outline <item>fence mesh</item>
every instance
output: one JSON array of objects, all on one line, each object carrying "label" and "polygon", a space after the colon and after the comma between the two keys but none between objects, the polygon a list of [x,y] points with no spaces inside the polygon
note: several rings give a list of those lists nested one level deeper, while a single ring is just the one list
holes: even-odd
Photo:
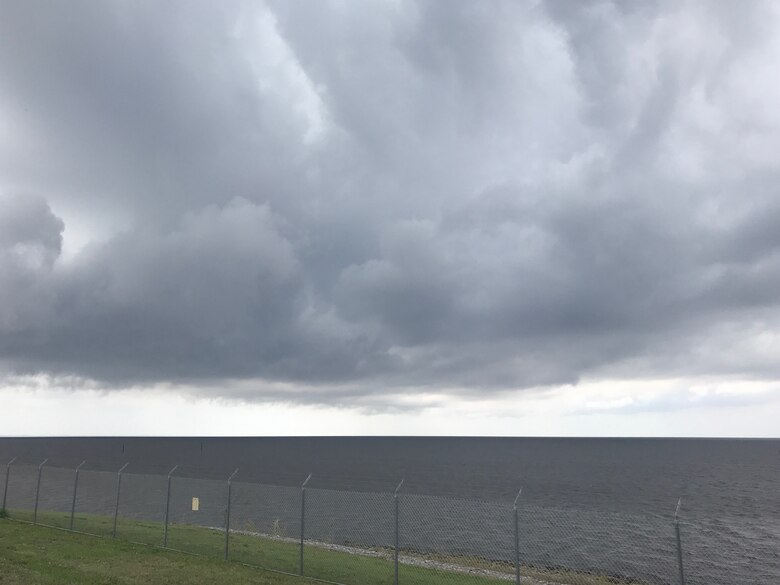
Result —
[{"label": "fence mesh", "polygon": [[399,568],[399,580],[412,583],[425,583],[429,570],[449,575],[449,582],[456,583],[490,582],[506,578],[514,573],[514,538],[511,506],[486,502],[416,495],[399,495],[399,540],[402,564]]},{"label": "fence mesh", "polygon": [[[726,517],[719,519],[685,519],[680,521],[681,540],[683,544],[683,561],[687,583],[691,585],[728,584],[735,583],[734,575],[745,576],[742,582],[766,584],[780,582],[780,550],[777,545],[780,540],[780,522],[758,517]],[[751,543],[748,548],[745,543]]]},{"label": "fence mesh", "polygon": [[349,492],[306,488],[305,493],[305,507],[306,511],[304,569],[306,574],[349,585],[360,585],[371,580],[378,582],[392,582],[393,566],[391,562],[394,543],[394,513],[392,494]]},{"label": "fence mesh", "polygon": [[512,504],[399,493],[350,492],[327,489],[274,486],[213,479],[80,470],[76,481],[76,470],[45,466],[13,465],[1,480],[7,513],[16,520],[31,521],[37,516],[38,523],[67,528],[78,530],[108,537],[113,536],[115,517],[117,538],[218,558],[226,556],[242,563],[348,585],[423,584],[483,585],[515,582],[518,570],[523,585],[674,585],[681,583],[679,550],[687,585],[775,585],[780,582],[780,523],[760,517],[684,518],[676,526],[672,515],[634,515],[623,512],[530,505],[521,500],[515,509]]},{"label": "fence mesh", "polygon": [[224,553],[224,530],[227,506],[227,483],[222,481],[173,477],[171,481],[171,490],[169,514],[168,547],[212,557],[221,557]]},{"label": "fence mesh", "polygon": [[38,523],[69,529],[74,485],[75,470],[52,467],[43,467],[41,471],[41,479],[37,519]]},{"label": "fence mesh", "polygon": [[81,470],[79,477],[74,519],[74,529],[83,532],[104,536],[111,536],[113,531],[113,516],[115,505],[117,474],[108,472]]},{"label": "fence mesh", "polygon": [[10,469],[10,465],[2,468],[2,485],[3,487],[2,500],[0,500],[0,510],[6,510],[7,500],[8,474]]},{"label": "fence mesh", "polygon": [[13,465],[8,472],[8,485],[6,499],[6,508],[13,517],[23,520],[32,521],[35,502],[36,485],[38,474],[38,470],[37,466],[20,465]]},{"label": "fence mesh", "polygon": [[139,543],[154,545],[163,545],[165,500],[167,492],[167,480],[165,476],[125,473],[121,477],[121,485],[117,519],[117,537]]},{"label": "fence mesh", "polygon": [[520,556],[524,560],[529,574],[550,580],[563,579],[575,585],[603,582],[622,583],[637,582],[660,585],[677,582],[675,542],[671,517],[637,516],[605,511],[587,511],[572,509],[520,506],[519,521],[521,529]]},{"label": "fence mesh", "polygon": [[235,482],[232,485],[231,512],[231,539],[230,558],[243,563],[291,573],[298,573],[300,569],[299,541],[300,537],[300,490],[295,488]]}]

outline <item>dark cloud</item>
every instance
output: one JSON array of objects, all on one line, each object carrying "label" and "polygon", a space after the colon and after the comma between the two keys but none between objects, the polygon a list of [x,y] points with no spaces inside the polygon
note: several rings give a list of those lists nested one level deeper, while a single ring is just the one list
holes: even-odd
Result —
[{"label": "dark cloud", "polygon": [[[110,385],[169,383],[216,388],[224,380],[225,393],[253,397],[252,390],[229,390],[231,380],[257,381],[256,397],[324,402],[364,399],[378,408],[388,396],[430,386],[438,392],[497,392],[603,376],[733,375],[770,378],[780,374],[766,347],[780,347],[776,333],[780,311],[780,208],[777,203],[780,87],[768,74],[779,55],[776,8],[758,2],[741,11],[705,10],[695,3],[523,2],[464,5],[420,1],[344,7],[335,3],[168,3],[164,6],[72,2],[56,7],[11,1],[0,20],[0,242],[0,359],[7,372],[71,375]],[[67,254],[69,240],[89,243]]]},{"label": "dark cloud", "polygon": [[63,222],[52,213],[44,199],[27,194],[7,196],[0,199],[0,274],[2,278],[0,286],[0,344],[4,346],[29,335],[31,328],[43,329],[52,316],[53,304],[57,294],[49,288],[48,276],[61,250]]}]

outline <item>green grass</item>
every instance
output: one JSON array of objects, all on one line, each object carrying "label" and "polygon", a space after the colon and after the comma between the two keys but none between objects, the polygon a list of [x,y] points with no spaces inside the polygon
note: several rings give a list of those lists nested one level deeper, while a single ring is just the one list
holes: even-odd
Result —
[{"label": "green grass", "polygon": [[[0,525],[0,585],[23,583],[172,583],[211,583],[215,584],[252,583],[301,583],[312,582],[283,578],[242,564],[296,574],[299,570],[299,548],[296,542],[238,534],[230,534],[231,563],[224,563],[224,531],[185,525],[171,525],[168,532],[168,546],[173,552],[154,547],[163,544],[163,527],[161,523],[120,518],[117,524],[117,540],[110,539],[114,521],[111,517],[76,514],[74,524],[75,531],[107,537],[102,539],[3,519]],[[350,585],[393,585],[393,563],[389,559],[365,556],[308,546],[305,550],[305,574],[319,579]],[[399,568],[399,582],[403,585],[506,585],[512,581],[479,575],[401,564]],[[522,567],[522,576],[553,584],[614,585],[617,581],[604,576]],[[490,563],[475,558],[420,555],[416,558],[512,574],[514,569],[508,564]],[[69,514],[49,512],[38,512],[38,523],[62,528],[69,525]],[[10,510],[10,517],[31,520],[31,513]],[[192,553],[200,556],[180,555],[174,551]]]},{"label": "green grass", "polygon": [[305,585],[306,580],[259,570],[237,564],[180,554],[165,550],[58,530],[51,528],[20,523],[5,519],[0,521],[0,584],[5,585],[134,585],[138,584],[151,585],[225,584],[238,585]]},{"label": "green grass", "polygon": [[[118,540],[103,539],[5,520],[0,521],[0,559],[4,570],[9,552],[13,552],[12,558],[34,562],[35,571],[51,571],[46,580],[18,581],[5,581],[5,569],[0,576],[0,584],[33,582],[50,583],[208,583],[221,584],[250,582],[277,583],[272,580],[242,581],[227,577],[239,568],[260,576],[263,571],[242,567],[239,563],[297,574],[299,568],[299,547],[291,542],[231,533],[231,559],[238,563],[226,563],[221,559],[224,553],[224,532],[193,526],[174,525],[169,527],[168,544],[170,548],[201,555],[197,557],[179,555],[157,548],[139,546],[135,543],[162,545],[163,529],[161,524],[123,519],[118,520]],[[391,585],[393,581],[393,563],[387,559],[362,556],[308,546],[305,551],[305,574],[324,580],[353,585]],[[400,566],[399,580],[406,583],[438,585],[506,585],[507,581],[412,566]],[[150,570],[145,559],[156,558],[169,553],[176,567],[191,561],[198,567],[216,567],[209,578],[202,577],[199,569],[187,570],[189,577],[180,581],[163,580],[149,581]],[[112,550],[119,555],[116,566],[113,562],[107,565],[121,567],[122,575],[114,580],[89,580],[68,576],[73,570],[83,570],[85,575],[104,565]],[[112,518],[77,514],[74,523],[74,529],[87,533],[108,536],[112,529]],[[60,527],[68,526],[69,517],[66,513],[38,512],[38,523]],[[140,561],[138,580],[127,580],[132,573],[128,556]],[[18,572],[21,568],[12,563],[9,568]],[[41,559],[36,556],[36,550],[44,551]],[[19,553],[22,542],[26,542],[25,550]],[[12,518],[18,515],[13,511],[9,511]],[[283,581],[291,584],[299,581]]]}]

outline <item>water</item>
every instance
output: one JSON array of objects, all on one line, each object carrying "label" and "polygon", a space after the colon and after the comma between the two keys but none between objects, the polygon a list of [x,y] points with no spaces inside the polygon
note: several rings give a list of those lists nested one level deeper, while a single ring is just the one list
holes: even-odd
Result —
[{"label": "water", "polygon": [[[0,438],[0,462],[16,456],[23,463],[36,463],[48,456],[50,465],[69,467],[87,459],[86,469],[115,470],[127,461],[134,473],[164,474],[178,463],[177,475],[224,480],[237,467],[236,521],[251,524],[281,521],[281,528],[293,534],[297,516],[297,487],[310,472],[313,476],[309,486],[314,508],[323,518],[312,517],[311,529],[332,540],[360,537],[367,544],[387,545],[389,496],[362,495],[372,503],[362,507],[348,504],[336,490],[391,492],[403,477],[409,547],[492,556],[498,560],[511,560],[511,504],[519,488],[523,488],[520,505],[524,539],[521,545],[523,557],[548,566],[559,564],[579,568],[611,567],[616,572],[663,583],[674,580],[674,542],[671,521],[678,498],[682,498],[683,530],[690,583],[778,585],[780,574],[780,440],[398,438]],[[138,491],[137,517],[160,518],[159,497],[148,497],[146,489]],[[203,517],[220,526],[221,502],[209,513],[209,500],[218,500],[222,482],[196,489],[216,495],[206,497]],[[292,487],[278,490],[276,501],[288,504],[262,508],[268,496],[254,496],[254,482]],[[186,495],[197,488],[180,479],[176,489],[183,490],[176,515],[186,515]],[[150,478],[157,496],[164,488],[157,478]],[[95,507],[110,508],[110,498],[104,497]],[[376,521],[361,520],[363,512],[377,515]],[[141,503],[154,500],[153,509],[146,510]],[[105,475],[106,486],[114,475]]]},{"label": "water", "polygon": [[236,467],[240,469],[238,479],[297,485],[313,472],[312,486],[351,489],[393,490],[402,477],[405,492],[510,502],[522,486],[525,500],[536,504],[592,510],[672,513],[678,498],[683,497],[686,516],[760,518],[777,517],[780,510],[780,440],[455,438],[354,438],[0,438],[0,463],[16,456],[20,462],[35,464],[48,457],[50,465],[74,466],[86,459],[86,469],[114,470],[130,461],[128,471],[162,473],[178,463],[179,474],[215,478],[227,477]]}]

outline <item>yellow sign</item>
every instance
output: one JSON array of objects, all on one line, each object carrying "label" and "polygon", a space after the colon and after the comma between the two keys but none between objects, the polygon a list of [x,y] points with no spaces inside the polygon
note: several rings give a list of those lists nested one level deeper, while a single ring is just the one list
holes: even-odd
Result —
[{"label": "yellow sign", "polygon": [[199,509],[199,498],[197,497],[193,497],[192,500],[192,510],[194,511],[198,511]]}]

